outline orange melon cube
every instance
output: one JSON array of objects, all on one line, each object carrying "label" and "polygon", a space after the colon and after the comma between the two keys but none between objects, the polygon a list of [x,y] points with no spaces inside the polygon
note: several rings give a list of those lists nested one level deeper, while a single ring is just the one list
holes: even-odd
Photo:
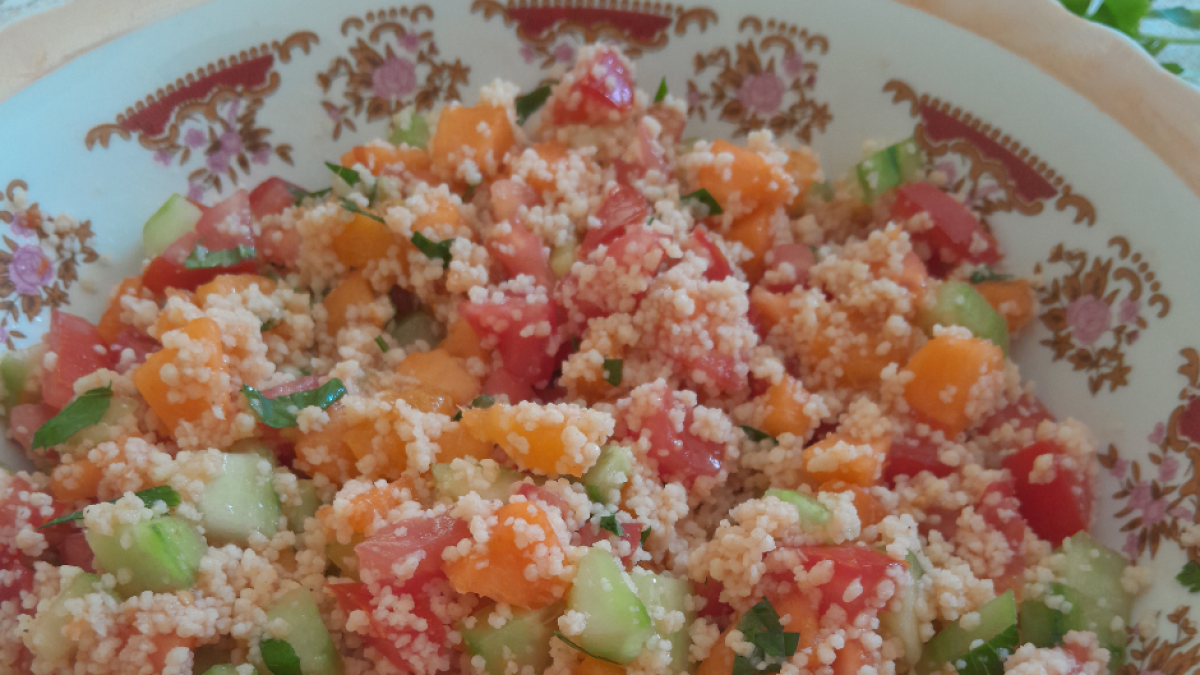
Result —
[{"label": "orange melon cube", "polygon": [[[351,308],[361,307],[373,303],[376,299],[376,295],[370,285],[359,271],[349,273],[323,300],[322,303],[327,313],[327,328],[330,335],[335,335],[342,328],[350,323],[349,316]],[[368,322],[380,328],[383,324],[383,320],[371,314]]]},{"label": "orange melon cube", "polygon": [[788,159],[784,166],[784,170],[794,181],[798,189],[798,195],[788,204],[789,210],[797,210],[802,206],[809,191],[820,169],[818,160],[810,148],[806,147],[798,150],[787,149]]},{"label": "orange melon cube", "polygon": [[716,643],[712,645],[708,654],[701,662],[696,671],[696,675],[730,675],[733,671],[736,654],[726,643],[726,638],[731,631],[736,629],[737,622],[734,622],[721,634]]},{"label": "orange melon cube", "polygon": [[428,169],[431,163],[430,155],[424,148],[386,146],[379,144],[358,146],[343,154],[341,158],[342,167],[352,168],[357,164],[367,167],[373,174],[378,175],[385,172],[396,173],[400,168],[412,172],[420,172]]},{"label": "orange melon cube", "polygon": [[66,504],[96,500],[98,487],[103,474],[101,469],[93,462],[85,457],[68,464],[61,464],[55,468],[51,476],[49,488],[51,493],[57,500]]},{"label": "orange melon cube", "polygon": [[439,345],[438,349],[443,349],[452,356],[462,359],[478,358],[486,363],[488,359],[487,351],[480,344],[480,339],[468,322],[460,317],[448,327],[446,336]]},{"label": "orange melon cube", "polygon": [[322,429],[301,433],[295,443],[296,459],[295,465],[310,475],[321,474],[337,485],[357,476],[358,472],[355,467],[356,457],[345,440],[345,436],[353,427],[347,419],[340,405],[335,405],[327,410],[331,418]]},{"label": "orange melon cube", "polygon": [[837,313],[838,321],[821,324],[814,336],[810,349],[811,364],[836,363],[841,369],[840,375],[836,378],[839,385],[857,389],[872,386],[878,381],[881,371],[891,363],[903,363],[907,360],[910,346],[908,341],[890,337],[878,326],[867,320],[860,311],[849,310]]},{"label": "orange melon cube", "polygon": [[725,237],[728,240],[740,242],[754,255],[751,259],[742,263],[742,268],[751,284],[757,283],[762,276],[766,268],[765,255],[774,245],[775,238],[773,233],[771,220],[779,207],[772,205],[755,211],[735,221]]},{"label": "orange melon cube", "polygon": [[886,456],[891,444],[891,435],[869,439],[856,438],[840,432],[833,432],[818,442],[805,448],[802,452],[805,471],[815,483],[842,482],[851,485],[870,486],[878,483]]},{"label": "orange melon cube", "polygon": [[384,517],[392,509],[402,504],[403,500],[401,490],[408,489],[412,495],[412,482],[406,478],[402,478],[381,487],[374,487],[351,498],[344,517],[348,525],[357,533],[364,533],[377,517]]},{"label": "orange melon cube", "polygon": [[456,459],[469,457],[480,460],[491,458],[494,444],[489,442],[479,440],[469,433],[462,424],[456,424],[447,428],[443,428],[442,434],[436,440],[440,448],[435,461],[441,463],[449,463]]},{"label": "orange melon cube", "polygon": [[876,498],[860,486],[850,484],[840,481],[832,481],[821,484],[817,491],[822,492],[850,492],[853,498],[853,502],[863,527],[876,524],[883,520],[889,513],[885,506]]},{"label": "orange melon cube", "polygon": [[452,405],[465,406],[477,397],[480,391],[480,380],[469,372],[446,350],[439,348],[425,353],[410,353],[397,368],[397,372],[406,377],[414,380],[425,390],[445,395]]},{"label": "orange melon cube", "polygon": [[194,294],[195,302],[198,306],[203,307],[208,297],[213,295],[224,296],[245,292],[253,285],[257,285],[259,289],[265,296],[274,292],[277,286],[276,282],[266,277],[253,274],[238,274],[236,275],[221,275],[209,282],[198,287]]},{"label": "orange melon cube", "polygon": [[122,310],[120,300],[125,295],[138,295],[142,287],[141,276],[134,276],[124,279],[113,294],[106,308],[97,325],[97,329],[101,337],[105,342],[110,344],[115,341],[117,337],[127,326],[121,322],[120,316]]},{"label": "orange melon cube", "polygon": [[[723,140],[717,140],[712,145],[711,151],[718,158],[714,163],[701,167],[697,176],[698,186],[704,189],[728,212],[740,215],[731,211],[733,194],[737,193],[741,213],[763,209],[770,211],[784,203],[788,196],[785,188],[788,182],[784,173],[755,152],[750,151]],[[726,164],[723,157],[727,152],[733,159]]]},{"label": "orange melon cube", "polygon": [[412,232],[422,232],[429,228],[439,234],[443,238],[455,232],[467,222],[455,204],[439,195],[430,194],[425,197],[429,209],[422,213],[417,214],[412,226]]},{"label": "orange melon cube", "polygon": [[817,426],[820,420],[811,419],[804,409],[811,397],[800,382],[789,375],[785,375],[779,382],[770,386],[763,396],[768,410],[762,422],[762,431],[777,437],[785,433],[790,433],[802,439]]},{"label": "orange melon cube", "polygon": [[999,281],[986,281],[972,285],[1005,320],[1010,333],[1017,331],[1027,324],[1033,317],[1036,303],[1034,294],[1028,280],[1022,279]]},{"label": "orange melon cube", "polygon": [[555,179],[559,169],[559,163],[566,159],[568,152],[567,146],[559,141],[547,141],[532,145],[529,149],[537,154],[540,159],[546,161],[548,175],[540,171],[530,171],[523,175],[526,184],[539,193],[554,190],[556,186]]},{"label": "orange melon cube", "polygon": [[568,475],[579,477],[595,462],[595,457],[587,458],[582,456],[582,448],[568,454],[567,439],[575,442],[581,430],[587,442],[594,444],[602,442],[601,431],[593,425],[583,423],[584,409],[571,406],[542,406],[529,401],[515,405],[495,404],[489,408],[463,410],[462,423],[476,439],[498,444],[523,470],[545,475]]},{"label": "orange melon cube", "polygon": [[[543,566],[550,557],[563,554],[561,545],[547,516],[540,506],[532,502],[518,502],[501,507],[496,513],[498,522],[489,533],[489,539],[483,548],[474,548],[464,556],[445,563],[443,568],[452,586],[460,593],[473,593],[512,605],[532,609],[543,607],[559,599],[566,592],[567,584],[558,578],[528,578],[526,570],[532,565],[535,569]],[[541,534],[532,535],[533,528],[541,529]]]},{"label": "orange melon cube", "polygon": [[[206,412],[217,406],[228,405],[229,392],[213,387],[207,388],[203,396],[183,398],[184,392],[179,390],[178,380],[190,388],[195,386],[196,382],[184,379],[184,375],[174,368],[181,351],[175,348],[165,348],[149,356],[146,361],[135,370],[132,378],[136,387],[162,423],[172,433],[181,421],[196,421]],[[218,325],[211,319],[205,317],[191,320],[182,330],[194,343],[198,343],[207,355],[204,365],[210,372],[209,383],[216,383],[226,371],[221,335]],[[164,377],[163,370],[169,363],[176,374]],[[167,384],[168,379],[176,384]]]},{"label": "orange melon cube", "polygon": [[967,410],[972,388],[984,376],[1004,368],[1003,350],[989,341],[976,338],[960,338],[943,335],[931,339],[910,358],[906,370],[914,376],[905,388],[905,399],[915,411],[944,430],[948,436],[954,436],[968,428],[971,422]]},{"label": "orange melon cube", "polygon": [[440,175],[449,179],[457,177],[459,167],[465,160],[473,160],[485,180],[496,175],[506,154],[514,142],[513,130],[505,109],[496,106],[481,105],[472,107],[458,106],[444,109],[440,115],[435,134],[429,143],[433,169]]},{"label": "orange melon cube", "polygon": [[386,224],[365,215],[356,213],[351,221],[345,223],[340,231],[333,238],[332,247],[339,261],[348,267],[358,269],[364,268],[369,262],[388,257],[390,250],[398,244],[398,239]]},{"label": "orange melon cube", "polygon": [[760,286],[755,286],[750,292],[750,302],[752,310],[757,314],[764,327],[769,331],[781,323],[791,318],[793,312],[789,306],[787,297],[782,294],[774,293]]}]

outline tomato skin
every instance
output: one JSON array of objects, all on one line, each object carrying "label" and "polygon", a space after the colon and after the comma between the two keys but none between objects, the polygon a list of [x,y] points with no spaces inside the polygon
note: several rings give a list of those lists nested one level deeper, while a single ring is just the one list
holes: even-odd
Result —
[{"label": "tomato skin", "polygon": [[909,435],[902,435],[893,439],[884,464],[882,477],[886,485],[894,486],[897,477],[902,475],[915,476],[922,470],[927,471],[938,477],[943,478],[953,473],[953,468],[941,462],[938,456],[938,447],[930,439]]},{"label": "tomato skin", "polygon": [[[931,272],[937,276],[941,276],[960,263],[992,264],[998,261],[1000,256],[996,241],[965,205],[931,184],[919,182],[900,187],[890,213],[893,220],[904,220],[922,212],[927,212],[934,224],[930,229],[911,234],[913,241],[925,243],[932,252],[932,258],[927,262]],[[981,250],[971,252],[971,246],[977,235],[988,244]]]},{"label": "tomato skin", "polygon": [[702,583],[693,583],[693,593],[705,599],[705,605],[697,611],[697,615],[711,620],[723,629],[728,625],[734,613],[733,607],[720,600],[720,596],[723,590],[723,583],[715,579],[710,578]]},{"label": "tomato skin", "polygon": [[501,179],[493,182],[489,189],[492,205],[492,212],[496,222],[514,219],[522,206],[530,208],[541,204],[541,198],[533,188],[524,183],[507,179]]},{"label": "tomato skin", "polygon": [[[464,302],[459,305],[460,314],[480,337],[496,336],[498,340],[497,350],[503,358],[504,368],[515,380],[528,386],[533,386],[548,380],[555,368],[555,353],[550,349],[557,332],[558,322],[557,310],[553,302],[530,302],[522,298],[509,296],[499,303],[482,303]],[[549,333],[543,335],[536,329],[532,335],[521,335],[525,328],[538,326],[544,322],[549,326]]]},{"label": "tomato skin", "polygon": [[355,547],[361,570],[370,570],[381,583],[393,578],[392,566],[413,553],[423,552],[424,556],[406,585],[418,583],[442,574],[442,552],[445,548],[471,536],[469,526],[465,522],[444,514],[440,516],[412,518],[382,529]]},{"label": "tomato skin", "polygon": [[537,284],[551,290],[556,282],[556,277],[550,267],[549,259],[540,239],[517,219],[508,221],[508,232],[489,239],[486,245],[489,251],[504,267],[511,278],[524,274],[532,276]]},{"label": "tomato skin", "polygon": [[706,376],[708,382],[723,392],[732,392],[742,389],[746,386],[746,378],[739,376],[736,371],[737,360],[733,356],[709,352],[689,361],[686,365],[689,372],[700,371]]},{"label": "tomato skin", "polygon": [[[803,559],[802,566],[809,571],[820,562],[831,561],[833,566],[832,579],[817,588],[822,592],[818,610],[823,615],[832,604],[841,605],[851,620],[867,609],[874,611],[869,602],[876,597],[878,586],[888,578],[888,569],[906,570],[907,564],[892,559],[884,553],[860,546],[850,545],[831,546],[805,546],[795,547]],[[850,600],[845,600],[846,589],[856,581],[862,585],[862,593]]]},{"label": "tomato skin", "polygon": [[815,255],[810,247],[799,244],[781,244],[768,251],[765,258],[768,262],[767,271],[779,269],[785,264],[790,264],[793,270],[794,280],[785,282],[779,282],[766,285],[768,290],[775,293],[787,293],[799,286],[807,286],[810,269],[815,262]]},{"label": "tomato skin", "polygon": [[492,372],[482,386],[482,393],[494,396],[503,395],[507,396],[511,404],[536,399],[535,393],[532,387],[512,374],[504,368],[498,368]]},{"label": "tomato skin", "polygon": [[624,534],[620,537],[607,530],[601,530],[594,522],[590,521],[580,528],[581,546],[590,546],[600,541],[609,541],[617,539],[627,542],[631,548],[628,555],[620,556],[620,560],[627,569],[633,565],[633,557],[640,546],[640,537],[644,526],[640,523],[622,523],[621,528]]},{"label": "tomato skin", "polygon": [[595,216],[601,223],[600,227],[589,229],[580,247],[578,255],[581,259],[600,246],[610,244],[625,233],[628,228],[646,222],[650,214],[646,200],[638,190],[627,185],[619,185],[610,192],[597,210]]},{"label": "tomato skin", "polygon": [[704,228],[698,227],[692,230],[691,246],[698,256],[709,260],[709,266],[704,273],[704,278],[709,281],[721,281],[733,275],[732,267],[724,255],[712,240],[710,236]]},{"label": "tomato skin", "polygon": [[89,573],[94,573],[94,555],[87,542],[83,531],[73,531],[63,536],[58,548],[61,564],[79,567]]},{"label": "tomato skin", "polygon": [[[1012,473],[1016,496],[1020,503],[1020,512],[1035,534],[1057,547],[1066,538],[1078,532],[1087,530],[1091,522],[1093,506],[1093,488],[1086,474],[1066,468],[1067,459],[1062,448],[1052,441],[1039,441],[1005,458],[1001,465]],[[1030,475],[1036,461],[1041,455],[1053,455],[1054,478],[1048,482],[1040,483],[1031,482]]]},{"label": "tomato skin", "polygon": [[[551,109],[551,118],[554,124],[598,124],[610,121],[613,111],[621,115],[631,110],[634,102],[634,79],[620,56],[613,49],[601,48],[593,59],[577,63],[572,74],[577,77],[565,98],[556,98]],[[575,93],[581,94],[580,100],[575,100]]]},{"label": "tomato skin", "polygon": [[263,181],[248,194],[248,206],[254,218],[260,220],[268,215],[278,214],[295,204],[297,193],[304,192],[303,188],[278,177],[272,177]]},{"label": "tomato skin", "polygon": [[703,440],[692,434],[689,430],[693,422],[693,408],[687,407],[681,432],[676,430],[669,414],[674,402],[674,396],[669,392],[665,395],[661,408],[642,420],[641,429],[649,432],[651,448],[648,454],[657,464],[659,474],[665,481],[678,482],[689,488],[701,476],[715,476],[721,471],[725,458],[725,448],[719,443]]},{"label": "tomato skin", "polygon": [[119,364],[122,353],[127,349],[132,350],[134,357],[132,361],[119,368],[117,372],[124,372],[144,362],[148,356],[162,348],[160,343],[156,340],[138,330],[128,327],[119,334],[110,347],[110,351],[114,368]]},{"label": "tomato skin", "polygon": [[997,595],[1011,589],[1019,600],[1023,592],[1025,583],[1024,576],[1024,541],[1026,522],[1019,513],[1020,505],[1015,495],[1015,489],[1012,481],[997,481],[987,486],[976,507],[976,511],[993,531],[1001,532],[1013,553],[1001,577],[993,578]]},{"label": "tomato skin", "polygon": [[[406,653],[406,647],[411,650],[414,646],[411,641],[421,632],[425,633],[426,638],[434,645],[441,645],[445,635],[445,628],[441,621],[431,612],[426,604],[419,603],[411,612],[427,621],[428,628],[419,632],[411,628],[397,629],[389,626],[374,617],[372,603],[373,597],[366,583],[342,583],[327,585],[340,607],[347,615],[356,610],[362,610],[369,618],[370,628],[367,634],[362,636],[365,642],[375,649],[402,671],[411,671],[411,661],[415,655]],[[422,600],[421,589],[409,590],[405,587],[400,589],[393,588],[394,595],[411,594],[416,601]],[[397,647],[398,638],[407,638],[404,647]]]},{"label": "tomato skin", "polygon": [[10,414],[9,426],[10,432],[16,442],[28,452],[32,451],[33,436],[40,427],[56,415],[60,410],[44,403],[18,405],[13,408]]},{"label": "tomato skin", "polygon": [[47,338],[47,349],[57,355],[56,366],[51,370],[42,370],[41,380],[43,400],[50,406],[61,409],[74,398],[74,384],[76,380],[101,368],[108,368],[110,364],[107,348],[96,327],[85,319],[56,309],[52,311],[50,328]]},{"label": "tomato skin", "polygon": [[[250,260],[229,266],[198,269],[187,269],[184,262],[198,244],[210,251],[226,250],[242,246],[254,247],[255,243],[249,232],[251,211],[248,193],[244,190],[239,190],[225,200],[206,209],[192,232],[185,234],[165,249],[161,255],[153,259],[143,272],[143,286],[159,296],[168,288],[191,291],[221,275],[228,274],[251,274],[257,271],[257,261]],[[236,234],[228,232],[227,220],[232,220]]]}]

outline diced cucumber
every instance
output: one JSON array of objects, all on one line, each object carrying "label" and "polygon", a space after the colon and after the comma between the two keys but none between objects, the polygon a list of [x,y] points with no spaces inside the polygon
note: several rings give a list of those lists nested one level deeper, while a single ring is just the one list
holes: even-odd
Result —
[{"label": "diced cucumber", "polygon": [[521,472],[501,466],[492,460],[478,460],[474,458],[459,458],[448,464],[434,464],[431,470],[439,496],[455,501],[469,493],[476,492],[483,499],[507,501],[513,492],[515,485],[525,477]]},{"label": "diced cucumber", "polygon": [[314,517],[321,503],[313,481],[308,479],[298,479],[297,485],[300,501],[299,505],[289,503],[283,505],[281,511],[287,519],[289,530],[298,534],[304,532],[304,526],[307,519]]},{"label": "diced cucumber", "polygon": [[576,252],[578,244],[574,239],[569,239],[566,243],[556,246],[552,249],[549,262],[551,270],[557,277],[561,278],[567,275],[576,259]]},{"label": "diced cucumber", "polygon": [[279,498],[273,487],[273,473],[271,463],[256,453],[244,454],[222,453],[223,473],[206,486],[199,506],[206,535],[216,546],[229,543],[245,546],[254,531],[268,537],[273,536],[277,531],[281,507]]},{"label": "diced cucumber", "polygon": [[406,144],[415,148],[425,148],[430,137],[428,123],[424,116],[416,111],[413,106],[407,106],[393,117],[388,140],[394,145]]},{"label": "diced cucumber", "polygon": [[576,578],[568,594],[567,608],[585,615],[585,629],[578,636],[569,636],[571,640],[589,653],[623,664],[633,661],[654,631],[646,608],[634,591],[628,575],[622,570],[609,552],[598,548],[591,548],[578,563]]},{"label": "diced cucumber", "polygon": [[793,505],[799,513],[801,522],[806,524],[821,525],[829,521],[831,514],[828,508],[821,503],[813,496],[790,490],[771,488],[764,493],[764,497],[773,497]]},{"label": "diced cucumber", "polygon": [[423,341],[432,348],[440,342],[444,335],[444,330],[434,317],[422,310],[416,310],[393,321],[387,328],[388,332],[397,342],[400,347],[408,347],[414,344],[419,340]]},{"label": "diced cucumber", "polygon": [[906,560],[909,564],[909,568],[910,572],[913,576],[914,580],[919,580],[924,576],[925,572],[923,565],[920,562],[915,552],[910,550],[906,555]]},{"label": "diced cucumber", "polygon": [[1009,345],[1009,337],[1005,320],[974,287],[967,283],[955,281],[943,282],[927,303],[918,310],[917,323],[926,334],[931,334],[933,327],[938,324],[945,326],[961,326],[970,330],[975,337],[988,340],[1000,347],[1007,356]]},{"label": "diced cucumber", "polygon": [[203,214],[202,210],[180,194],[172,194],[162,206],[148,219],[143,228],[143,246],[146,257],[153,258],[161,255],[163,251],[183,235],[193,230]]},{"label": "diced cucumber", "polygon": [[464,642],[470,654],[484,657],[486,671],[491,675],[505,675],[514,664],[518,672],[544,673],[551,663],[550,644],[557,626],[557,620],[564,610],[561,602],[535,610],[513,609],[513,615],[499,628],[493,628],[488,621],[495,609],[494,605],[473,614],[475,620],[472,628],[460,627]]},{"label": "diced cucumber", "polygon": [[235,454],[256,454],[268,460],[274,466],[278,466],[278,458],[272,449],[266,444],[260,440],[256,439],[242,439],[234,443],[228,448],[227,452]]},{"label": "diced cucumber", "polygon": [[[1124,627],[1130,625],[1133,598],[1123,587],[1121,580],[1129,561],[1119,553],[1102,545],[1086,532],[1080,532],[1063,541],[1061,550],[1065,557],[1065,566],[1063,570],[1063,584],[1052,584],[1051,593],[1061,595],[1071,604],[1070,611],[1063,611],[1063,631],[1076,630],[1095,632],[1102,647],[1110,651],[1109,667],[1113,673],[1124,663],[1126,636]],[[1113,620],[1120,616],[1120,625],[1114,626]]]},{"label": "diced cucumber", "polygon": [[619,491],[630,478],[633,472],[634,460],[631,451],[625,446],[614,444],[603,447],[595,464],[584,473],[582,480],[590,500],[600,503],[609,503],[614,496],[614,490],[619,497]]},{"label": "diced cucumber", "polygon": [[866,203],[870,204],[882,194],[893,187],[903,184],[919,177],[924,169],[925,159],[914,139],[910,137],[873,154],[855,166],[855,172]]},{"label": "diced cucumber", "polygon": [[72,620],[73,616],[66,606],[68,600],[79,598],[98,592],[108,592],[99,590],[100,578],[93,574],[79,572],[53,599],[38,612],[30,630],[31,650],[42,660],[47,663],[60,663],[69,660],[73,655],[77,647],[75,642],[64,637],[63,630]]},{"label": "diced cucumber", "polygon": [[110,398],[109,405],[100,420],[95,424],[84,428],[74,434],[68,439],[67,443],[73,445],[87,444],[94,447],[100,443],[115,439],[120,432],[116,430],[123,419],[137,411],[138,405],[137,400],[130,397],[115,395]]},{"label": "diced cucumber", "polygon": [[335,540],[326,545],[326,555],[329,560],[340,572],[344,576],[359,581],[359,576],[358,572],[359,568],[355,547],[366,538],[361,534],[356,533],[351,538],[350,544],[343,544]]},{"label": "diced cucumber", "polygon": [[884,632],[900,639],[904,647],[904,653],[899,662],[906,668],[912,668],[920,659],[924,647],[919,634],[920,621],[916,614],[917,596],[917,571],[919,564],[911,565],[907,573],[910,577],[904,591],[901,608],[894,612],[882,612],[879,616],[880,623]]},{"label": "diced cucumber", "polygon": [[[962,627],[960,621],[945,627],[926,644],[922,655],[915,668],[918,675],[927,675],[940,669],[948,663],[954,666],[961,675],[1001,675],[1003,671],[1003,660],[1016,649],[1018,640],[1016,603],[1012,591],[1007,592],[983,605],[978,611],[980,618],[979,625],[969,630]],[[975,641],[983,641],[977,647]]]},{"label": "diced cucumber", "polygon": [[681,628],[673,633],[659,636],[670,641],[672,661],[670,668],[671,673],[684,673],[689,671],[689,663],[688,656],[691,640],[688,628],[695,619],[695,612],[687,608],[687,599],[692,590],[691,583],[687,580],[654,573],[640,568],[634,568],[631,577],[638,597],[649,610],[660,606],[665,612],[679,611],[683,613],[684,621]]},{"label": "diced cucumber", "polygon": [[310,592],[304,587],[297,587],[281,596],[266,614],[267,624],[280,618],[288,624],[288,632],[283,638],[293,649],[300,662],[302,675],[339,675],[342,671],[342,660],[323,621],[318,607]]},{"label": "diced cucumber", "polygon": [[24,349],[6,352],[0,360],[0,381],[3,385],[4,395],[4,405],[7,410],[19,404],[31,402],[31,395],[25,391],[31,382],[36,384],[37,378],[33,377],[37,360],[41,358],[43,351],[40,345]]},{"label": "diced cucumber", "polygon": [[[188,522],[176,516],[160,516],[132,524],[117,525],[110,536],[89,529],[85,536],[99,567],[117,577],[116,591],[127,598],[148,591],[157,593],[188,589],[194,584],[200,560],[207,551],[206,539]],[[128,581],[123,581],[128,570]]]},{"label": "diced cucumber", "polygon": [[1065,626],[1065,618],[1060,611],[1050,608],[1041,600],[1031,599],[1022,602],[1019,609],[1019,634],[1021,643],[1031,643],[1040,648],[1052,647],[1060,643],[1067,630]]}]

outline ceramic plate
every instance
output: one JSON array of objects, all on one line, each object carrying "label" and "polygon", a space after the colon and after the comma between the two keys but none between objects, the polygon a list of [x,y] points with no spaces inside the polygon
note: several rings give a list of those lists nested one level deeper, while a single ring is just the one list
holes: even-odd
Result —
[{"label": "ceramic plate", "polygon": [[140,226],[171,191],[208,201],[276,174],[305,186],[328,183],[324,161],[384,131],[388,115],[411,103],[424,110],[473,93],[497,76],[530,88],[561,73],[582,43],[598,40],[619,44],[636,59],[642,86],[665,77],[672,92],[686,92],[691,136],[737,137],[764,125],[791,142],[811,144],[835,173],[860,160],[864,139],[895,140],[911,135],[957,185],[970,191],[1006,250],[1008,271],[1042,275],[1041,315],[1013,352],[1053,411],[1086,421],[1098,438],[1103,467],[1095,532],[1105,543],[1154,568],[1157,585],[1138,607],[1152,631],[1132,637],[1130,671],[1190,672],[1200,662],[1199,605],[1173,578],[1189,556],[1200,559],[1200,474],[1200,314],[1192,273],[1200,243],[1200,96],[1171,80],[1120,38],[1073,19],[1051,2],[911,1],[920,8],[883,0],[832,2],[786,0],[701,4],[592,0],[545,3],[482,0],[382,6],[374,3],[216,0],[160,18],[196,1],[174,0],[145,13],[129,1],[106,0],[49,12],[0,33],[0,59],[9,71],[0,85],[0,235],[0,339],[12,349],[41,337],[52,306],[97,319],[114,283],[140,268]]}]

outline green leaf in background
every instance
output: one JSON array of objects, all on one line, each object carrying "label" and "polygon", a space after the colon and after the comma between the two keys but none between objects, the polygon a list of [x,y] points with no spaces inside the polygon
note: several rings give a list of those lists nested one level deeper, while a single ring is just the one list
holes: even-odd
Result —
[{"label": "green leaf in background", "polygon": [[264,663],[272,675],[302,675],[300,660],[291,645],[283,640],[273,638],[261,640],[260,649]]},{"label": "green leaf in background", "polygon": [[1171,62],[1162,63],[1163,68],[1175,75],[1182,75],[1184,71],[1183,67],[1177,63]]},{"label": "green leaf in background", "polygon": [[257,253],[254,247],[240,245],[234,248],[210,251],[201,245],[197,245],[184,261],[184,268],[189,269],[207,269],[217,267],[226,267],[257,258]]},{"label": "green leaf in background", "polygon": [[548,85],[543,85],[533,90],[529,93],[517,97],[514,102],[518,125],[523,125],[527,119],[543,106],[550,95],[552,88]]},{"label": "green leaf in background", "polygon": [[[133,493],[143,502],[146,508],[152,508],[156,502],[163,502],[171,509],[181,504],[181,497],[178,492],[169,486],[157,486]],[[39,527],[38,530],[64,523],[83,519],[83,511],[76,511],[50,521]],[[117,499],[107,501],[107,503],[115,503]]]},{"label": "green leaf in background", "polygon": [[41,426],[35,433],[32,440],[32,448],[36,449],[58,445],[66,441],[75,433],[99,422],[108,409],[113,394],[111,383],[105,387],[89,390],[71,402],[56,415]]},{"label": "green leaf in background", "polygon": [[1176,577],[1179,582],[1192,593],[1200,593],[1200,564],[1195,561],[1188,561]]},{"label": "green leaf in background", "polygon": [[298,421],[290,408],[294,407],[297,412],[303,408],[313,406],[323,409],[327,408],[345,395],[347,390],[338,378],[333,378],[317,388],[280,396],[272,399],[265,396],[259,391],[247,385],[243,385],[242,389],[249,403],[259,420],[271,427],[278,429],[296,426]]},{"label": "green leaf in background", "polygon": [[327,195],[331,192],[331,188],[310,192],[292,185],[289,189],[294,198],[294,206],[300,206],[306,198],[319,199]]},{"label": "green leaf in background", "polygon": [[[1073,13],[1091,21],[1108,26],[1133,38],[1152,56],[1156,57],[1168,46],[1174,44],[1187,44],[1200,45],[1200,36],[1184,37],[1143,33],[1142,24],[1145,19],[1166,21],[1181,28],[1200,32],[1200,11],[1180,6],[1152,9],[1152,0],[1060,0],[1064,7]],[[1172,62],[1160,63],[1166,71],[1182,76],[1186,71],[1180,64]]]},{"label": "green leaf in background", "polygon": [[1191,9],[1180,6],[1151,10],[1147,16],[1148,18],[1165,20],[1175,25],[1192,30],[1200,30],[1200,9]]}]

